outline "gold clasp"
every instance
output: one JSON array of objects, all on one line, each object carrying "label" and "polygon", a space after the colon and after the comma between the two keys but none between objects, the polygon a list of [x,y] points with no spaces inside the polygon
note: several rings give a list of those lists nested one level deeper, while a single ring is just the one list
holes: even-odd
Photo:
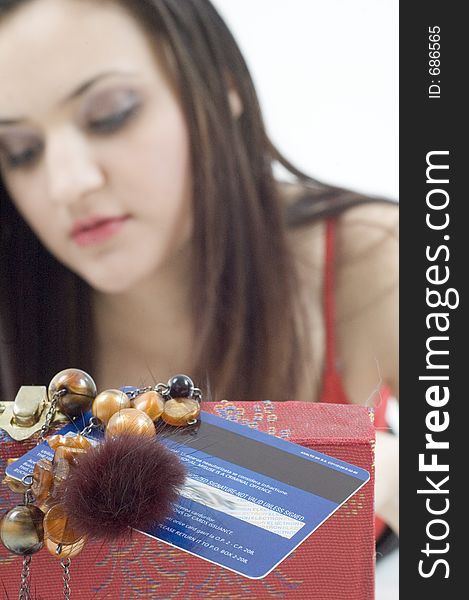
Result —
[{"label": "gold clasp", "polygon": [[[15,441],[22,441],[28,438],[41,429],[46,419],[47,410],[50,404],[45,386],[22,386],[18,392],[14,401],[0,402],[0,428],[7,432]],[[68,420],[64,415],[56,411],[53,421]]]}]

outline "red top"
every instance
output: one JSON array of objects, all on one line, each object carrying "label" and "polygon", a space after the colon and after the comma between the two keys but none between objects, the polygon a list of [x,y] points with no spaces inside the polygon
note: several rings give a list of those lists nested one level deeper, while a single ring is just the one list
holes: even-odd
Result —
[{"label": "red top", "polygon": [[[335,326],[335,318],[336,314],[335,305],[335,248],[336,218],[327,219],[326,225],[325,248],[325,265],[323,297],[324,307],[325,337],[325,361],[323,377],[323,384],[320,401],[325,403],[344,404],[350,403],[344,388],[341,375],[337,368],[337,360]],[[387,423],[385,418],[388,399],[391,391],[384,385],[380,391],[379,398],[374,407],[375,418],[374,423],[377,429],[387,429]],[[375,525],[377,539],[385,529],[385,523],[377,517]]]}]

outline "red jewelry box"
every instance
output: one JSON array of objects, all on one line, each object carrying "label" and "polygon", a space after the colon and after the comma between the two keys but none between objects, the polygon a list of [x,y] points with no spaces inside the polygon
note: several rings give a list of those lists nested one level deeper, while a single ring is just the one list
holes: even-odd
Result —
[{"label": "red jewelry box", "polygon": [[[261,580],[248,579],[138,533],[126,544],[112,544],[88,543],[81,554],[71,561],[71,597],[78,599],[134,599],[138,598],[191,600],[197,598],[228,600],[241,600],[280,598],[312,600],[372,600],[374,596],[374,571],[375,549],[373,502],[374,476],[374,431],[372,410],[357,406],[294,402],[231,402],[218,403],[203,403],[204,410],[333,456],[370,471],[371,479],[271,573]],[[31,558],[31,587],[34,598],[52,599],[62,597],[62,570],[58,561],[43,549]],[[4,598],[16,598],[19,589],[22,558],[8,553],[0,543],[0,592]],[[34,444],[14,442],[5,435],[0,442],[0,473],[4,472],[6,459],[23,455]],[[0,489],[0,508],[3,513],[21,502],[20,496],[9,491],[5,484]]]}]

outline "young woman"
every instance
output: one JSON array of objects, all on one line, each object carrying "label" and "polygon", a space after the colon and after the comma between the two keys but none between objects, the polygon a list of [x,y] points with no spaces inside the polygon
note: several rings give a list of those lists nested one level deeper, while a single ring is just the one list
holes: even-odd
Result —
[{"label": "young woman", "polygon": [[[2,397],[13,397],[19,385],[46,382],[61,369],[75,365],[91,372],[100,389],[162,381],[178,371],[188,373],[215,398],[329,401],[377,404],[381,382],[397,393],[397,211],[393,204],[322,184],[301,174],[281,156],[268,139],[251,79],[233,38],[208,0],[155,0],[94,2],[90,0],[0,0],[0,245],[0,368]],[[397,444],[392,435],[378,431],[376,511],[397,530]],[[271,167],[278,160],[297,178],[293,185],[274,180]]]}]

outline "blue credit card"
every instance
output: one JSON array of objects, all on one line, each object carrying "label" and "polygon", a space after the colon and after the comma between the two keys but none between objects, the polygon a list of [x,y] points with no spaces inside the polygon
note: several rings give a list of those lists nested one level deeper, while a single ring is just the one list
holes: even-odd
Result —
[{"label": "blue credit card", "polygon": [[[142,533],[247,577],[255,579],[263,578],[291,553],[349,498],[368,482],[370,473],[358,467],[315,451],[207,413],[202,412],[200,422],[191,428],[165,429],[160,440],[177,454],[188,470],[188,476],[172,515],[165,522]],[[7,467],[7,474],[18,479],[31,472],[35,462],[40,458],[52,458],[53,452],[44,442]],[[62,432],[77,431],[70,423]]]}]

